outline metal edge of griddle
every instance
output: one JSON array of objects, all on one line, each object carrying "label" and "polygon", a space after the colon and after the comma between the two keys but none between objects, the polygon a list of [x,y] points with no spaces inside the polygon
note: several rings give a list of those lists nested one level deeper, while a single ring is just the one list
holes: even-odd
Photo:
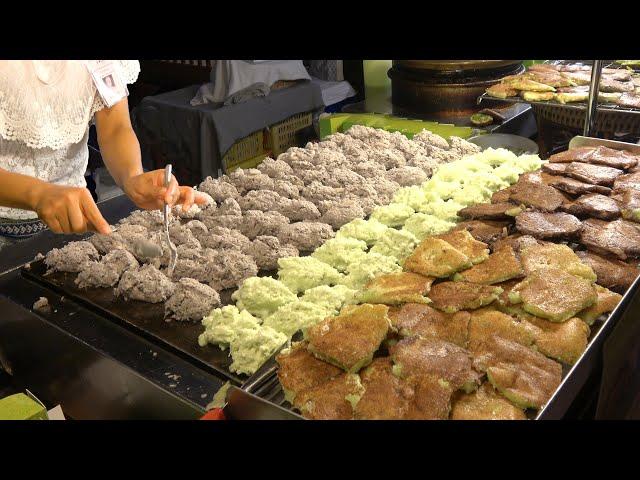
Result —
[{"label": "metal edge of griddle", "polygon": [[[640,283],[640,276],[638,276],[626,292],[616,307],[601,325],[598,331],[589,342],[586,349],[575,364],[569,370],[549,400],[538,412],[535,418],[537,420],[544,420],[561,419],[564,415],[575,397],[586,381],[589,367],[593,367],[594,363],[600,360],[602,348],[604,342],[615,325],[625,313],[632,299],[637,293]],[[579,376],[584,380],[578,384]]]},{"label": "metal edge of griddle", "polygon": [[592,147],[603,146],[614,149],[625,150],[637,155],[640,155],[640,145],[633,143],[589,137],[579,135],[572,138],[568,145],[569,149],[584,147]]},{"label": "metal edge of griddle", "polygon": [[252,393],[238,387],[232,386],[227,393],[226,398],[226,404],[224,408],[225,416],[231,420],[304,420],[304,418],[289,409],[288,409]]},{"label": "metal edge of griddle", "polygon": [[[550,101],[527,101],[519,97],[496,98],[485,93],[478,97],[478,105],[485,101],[494,101],[513,104],[520,103],[563,109],[577,110],[586,112],[587,106],[586,102],[576,102],[564,104]],[[598,112],[616,113],[626,113],[634,115],[640,115],[640,109],[619,106],[615,104],[598,104],[597,109]]]}]

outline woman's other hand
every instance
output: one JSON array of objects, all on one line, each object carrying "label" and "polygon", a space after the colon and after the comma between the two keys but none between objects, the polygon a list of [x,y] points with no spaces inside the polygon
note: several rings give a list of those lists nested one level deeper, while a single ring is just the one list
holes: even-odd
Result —
[{"label": "woman's other hand", "polygon": [[176,178],[172,175],[170,183],[168,187],[164,187],[164,169],[160,169],[130,177],[123,183],[123,190],[127,195],[138,207],[149,210],[160,209],[167,203],[171,206],[178,204],[182,205],[183,210],[186,211],[195,203],[199,205],[206,203],[207,199],[198,195],[191,187],[179,186]]},{"label": "woman's other hand", "polygon": [[74,233],[83,233],[87,231],[94,231],[100,233],[107,234],[111,232],[111,228],[100,212],[90,193],[86,188],[61,186],[47,183],[41,183],[32,191],[33,197],[31,208],[37,213],[39,217],[53,232],[69,234]]}]

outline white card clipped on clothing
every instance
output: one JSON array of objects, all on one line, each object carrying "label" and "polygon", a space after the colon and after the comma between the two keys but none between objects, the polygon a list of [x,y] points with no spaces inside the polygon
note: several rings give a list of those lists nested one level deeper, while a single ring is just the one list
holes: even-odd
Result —
[{"label": "white card clipped on clothing", "polygon": [[93,60],[85,62],[91,75],[98,92],[106,106],[110,108],[116,104],[125,97],[128,96],[128,90],[126,85],[122,78],[119,70],[113,60]]}]

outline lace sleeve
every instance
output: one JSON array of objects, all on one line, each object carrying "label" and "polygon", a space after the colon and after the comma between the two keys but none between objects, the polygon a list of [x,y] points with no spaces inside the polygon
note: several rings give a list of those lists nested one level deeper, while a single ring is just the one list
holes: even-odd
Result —
[{"label": "lace sleeve", "polygon": [[[140,72],[140,65],[138,60],[117,60],[116,63],[119,69],[123,79],[126,84],[133,84],[137,79]],[[102,102],[102,99],[96,89],[94,102],[91,115],[107,106]]]}]

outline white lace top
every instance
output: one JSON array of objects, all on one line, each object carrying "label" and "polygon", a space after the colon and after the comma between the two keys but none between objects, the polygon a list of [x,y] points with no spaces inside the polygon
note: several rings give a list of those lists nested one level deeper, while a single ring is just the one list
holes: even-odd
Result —
[{"label": "white lace top", "polygon": [[[13,172],[29,175],[51,183],[73,186],[86,186],[84,176],[88,160],[88,149],[87,145],[89,126],[95,112],[105,107],[99,94],[83,61],[50,60],[44,61],[0,61],[0,168]],[[135,82],[140,70],[139,61],[120,60],[115,62],[127,84]],[[36,214],[30,211],[0,207],[0,218],[23,219],[37,218]]]}]

